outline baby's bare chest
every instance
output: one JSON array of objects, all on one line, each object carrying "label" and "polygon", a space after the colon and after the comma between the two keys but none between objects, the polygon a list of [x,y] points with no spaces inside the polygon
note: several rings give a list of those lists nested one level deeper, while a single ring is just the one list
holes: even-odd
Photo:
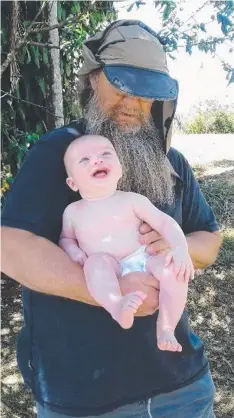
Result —
[{"label": "baby's bare chest", "polygon": [[132,208],[129,204],[125,204],[113,205],[88,205],[77,212],[77,216],[74,221],[76,234],[82,239],[83,234],[91,236],[104,236],[107,234],[118,233],[122,230],[124,230],[137,227],[140,221],[136,218]]}]

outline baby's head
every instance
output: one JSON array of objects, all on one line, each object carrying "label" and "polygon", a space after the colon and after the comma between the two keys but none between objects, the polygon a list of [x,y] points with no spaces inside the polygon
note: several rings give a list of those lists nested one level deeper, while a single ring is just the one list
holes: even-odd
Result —
[{"label": "baby's head", "polygon": [[122,176],[122,170],[120,162],[113,146],[107,138],[97,135],[85,135],[74,140],[69,146],[64,156],[64,162],[68,177],[67,177],[66,181],[69,187],[74,191],[79,191],[80,195],[85,199],[95,199],[107,196],[115,192],[119,180]]}]

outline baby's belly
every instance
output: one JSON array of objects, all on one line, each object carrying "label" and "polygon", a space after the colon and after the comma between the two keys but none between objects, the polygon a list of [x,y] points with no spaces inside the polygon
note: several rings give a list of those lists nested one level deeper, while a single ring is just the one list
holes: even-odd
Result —
[{"label": "baby's belly", "polygon": [[110,254],[114,257],[119,261],[133,252],[141,246],[140,239],[140,234],[138,230],[133,232],[132,230],[128,231],[123,231],[114,233],[110,233],[96,237],[91,237],[89,234],[89,240],[83,239],[85,240],[79,239],[79,246],[88,256],[92,254],[102,252]]}]

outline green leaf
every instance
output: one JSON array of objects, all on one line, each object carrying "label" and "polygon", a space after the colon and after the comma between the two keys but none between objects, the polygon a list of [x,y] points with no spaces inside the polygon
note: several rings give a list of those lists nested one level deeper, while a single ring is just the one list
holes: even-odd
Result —
[{"label": "green leaf", "polygon": [[37,134],[41,134],[43,131],[42,124],[40,123],[39,122],[36,126],[36,132]]},{"label": "green leaf", "polygon": [[65,89],[69,87],[69,81],[65,76],[64,81],[64,85]]},{"label": "green leaf", "polygon": [[12,175],[9,175],[7,179],[8,184],[11,185],[12,184],[14,179]]},{"label": "green leaf", "polygon": [[37,67],[40,68],[40,64],[39,59],[40,55],[38,47],[33,46],[35,45],[30,45],[31,52],[34,59],[34,61]]},{"label": "green leaf", "polygon": [[42,38],[42,34],[41,33],[37,33],[36,36],[38,42],[40,42]]},{"label": "green leaf", "polygon": [[23,24],[26,29],[31,23],[31,20],[23,20]]},{"label": "green leaf", "polygon": [[173,1],[166,1],[164,2],[163,2],[165,6],[163,13],[163,20],[168,20],[170,16],[170,15],[176,7],[176,3]]},{"label": "green leaf", "polygon": [[173,60],[177,59],[176,58],[176,57],[169,53],[168,52],[169,57]]},{"label": "green leaf", "polygon": [[131,12],[134,6],[135,6],[135,2],[134,2],[127,8],[127,12]]},{"label": "green leaf", "polygon": [[26,49],[27,57],[26,64],[29,64],[31,61],[31,56],[28,48]]},{"label": "green leaf", "polygon": [[75,15],[78,13],[79,13],[80,9],[80,7],[79,2],[76,1],[75,3],[74,1],[71,9],[71,13]]},{"label": "green leaf", "polygon": [[35,76],[35,78],[37,82],[40,87],[44,98],[46,97],[46,91],[45,82],[44,78],[39,76]]},{"label": "green leaf", "polygon": [[43,63],[47,66],[49,62],[48,51],[48,49],[46,48],[42,48],[42,55]]},{"label": "green leaf", "polygon": [[63,61],[60,61],[60,71],[61,75],[64,75],[64,66]]},{"label": "green leaf", "polygon": [[69,64],[66,64],[65,71],[67,77],[69,77],[71,73],[71,68]]},{"label": "green leaf", "polygon": [[8,37],[5,29],[2,28],[1,37],[1,42],[3,46],[6,42],[7,44]]},{"label": "green leaf", "polygon": [[57,19],[60,21],[61,20],[62,6],[60,1],[58,1],[57,4]]},{"label": "green leaf", "polygon": [[63,7],[61,10],[61,20],[65,20],[67,16],[66,15],[66,11]]},{"label": "green leaf", "polygon": [[200,29],[204,32],[206,32],[205,24],[203,23],[200,24]]},{"label": "green leaf", "polygon": [[30,88],[29,83],[25,82],[27,83],[24,83],[25,93],[25,99],[28,101],[30,101]]},{"label": "green leaf", "polygon": [[17,84],[17,88],[16,86],[14,93],[16,97],[20,99],[20,96],[19,87]]},{"label": "green leaf", "polygon": [[[30,143],[28,144],[32,144],[36,142],[36,140],[38,140],[41,134],[41,132],[38,133],[40,134],[36,133],[28,134],[27,137],[27,141]],[[41,128],[41,123],[40,125],[40,130]]]},{"label": "green leaf", "polygon": [[232,68],[230,72],[228,74],[229,83],[227,84],[229,85],[233,83],[234,83],[234,68]]},{"label": "green leaf", "polygon": [[186,52],[188,52],[191,56],[192,52],[192,46],[190,41],[188,38],[186,46]]},{"label": "green leaf", "polygon": [[20,114],[24,122],[26,122],[24,110],[23,110],[22,106],[18,106],[18,111]]}]

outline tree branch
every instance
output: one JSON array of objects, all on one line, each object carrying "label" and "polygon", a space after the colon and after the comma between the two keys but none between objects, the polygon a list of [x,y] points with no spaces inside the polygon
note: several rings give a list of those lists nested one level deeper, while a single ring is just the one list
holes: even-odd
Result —
[{"label": "tree branch", "polygon": [[61,49],[59,48],[61,47],[57,46],[47,43],[43,43],[34,41],[30,41],[26,44],[42,47],[46,47],[48,48]]},{"label": "tree branch", "polygon": [[[2,75],[19,51],[22,46],[27,42],[27,39],[28,35],[51,31],[51,30],[64,27],[66,24],[70,24],[78,22],[82,16],[82,14],[76,15],[73,19],[69,19],[69,18],[65,20],[64,21],[54,25],[33,29],[32,28],[35,23],[35,21],[41,13],[43,10],[48,1],[49,0],[45,0],[40,9],[26,31],[24,36],[21,41],[20,41],[16,44],[15,48],[11,50],[8,54],[6,59],[3,63],[1,67],[1,71],[0,75]],[[31,44],[36,45],[36,43],[33,44],[34,41],[30,41]],[[37,45],[40,46],[50,46],[45,44],[43,45]]]},{"label": "tree branch", "polygon": [[[216,39],[215,43],[219,44],[224,42],[225,41],[230,39],[228,37],[224,37],[222,38],[217,38],[217,41]],[[191,43],[191,47],[202,45],[203,45],[203,43],[200,39],[200,41],[193,43]],[[204,43],[205,45],[209,45],[214,43],[214,41],[215,40],[206,41],[205,39]],[[186,46],[184,45],[177,45],[177,48],[183,48]],[[169,52],[171,52],[175,51],[173,50],[171,51]],[[209,51],[212,52],[214,51]]]},{"label": "tree branch", "polygon": [[29,101],[25,100],[13,95],[12,94],[1,89],[1,92],[5,94],[4,95],[0,97],[2,98],[7,95],[15,99],[28,104],[41,108],[47,113],[57,117],[60,118],[61,118],[61,115],[57,115],[53,113],[48,111],[46,107],[39,105]]},{"label": "tree branch", "polygon": [[[190,19],[195,18],[193,17],[197,15],[196,14],[200,11],[207,5],[211,2],[208,0],[209,1],[205,1],[205,3],[204,3],[196,10],[194,12],[186,21],[182,23],[181,27],[178,29],[181,29]],[[181,32],[181,30],[178,30],[179,33],[184,33],[183,32],[183,31]]]},{"label": "tree branch", "polygon": [[6,59],[3,63],[1,67],[1,71],[0,75],[2,75],[9,65],[13,60],[16,56],[21,47],[26,43],[27,39],[28,36],[33,25],[35,21],[42,12],[44,9],[47,3],[47,1],[44,1],[41,6],[38,12],[30,24],[22,39],[17,42],[13,48],[8,54]]},{"label": "tree branch", "polygon": [[79,18],[83,15],[77,15],[72,19],[67,19],[62,22],[59,23],[54,25],[43,27],[35,29],[30,30],[29,34],[37,34],[37,33],[49,31],[54,29],[58,29],[63,27],[67,24],[70,24],[75,23],[79,21]]}]

